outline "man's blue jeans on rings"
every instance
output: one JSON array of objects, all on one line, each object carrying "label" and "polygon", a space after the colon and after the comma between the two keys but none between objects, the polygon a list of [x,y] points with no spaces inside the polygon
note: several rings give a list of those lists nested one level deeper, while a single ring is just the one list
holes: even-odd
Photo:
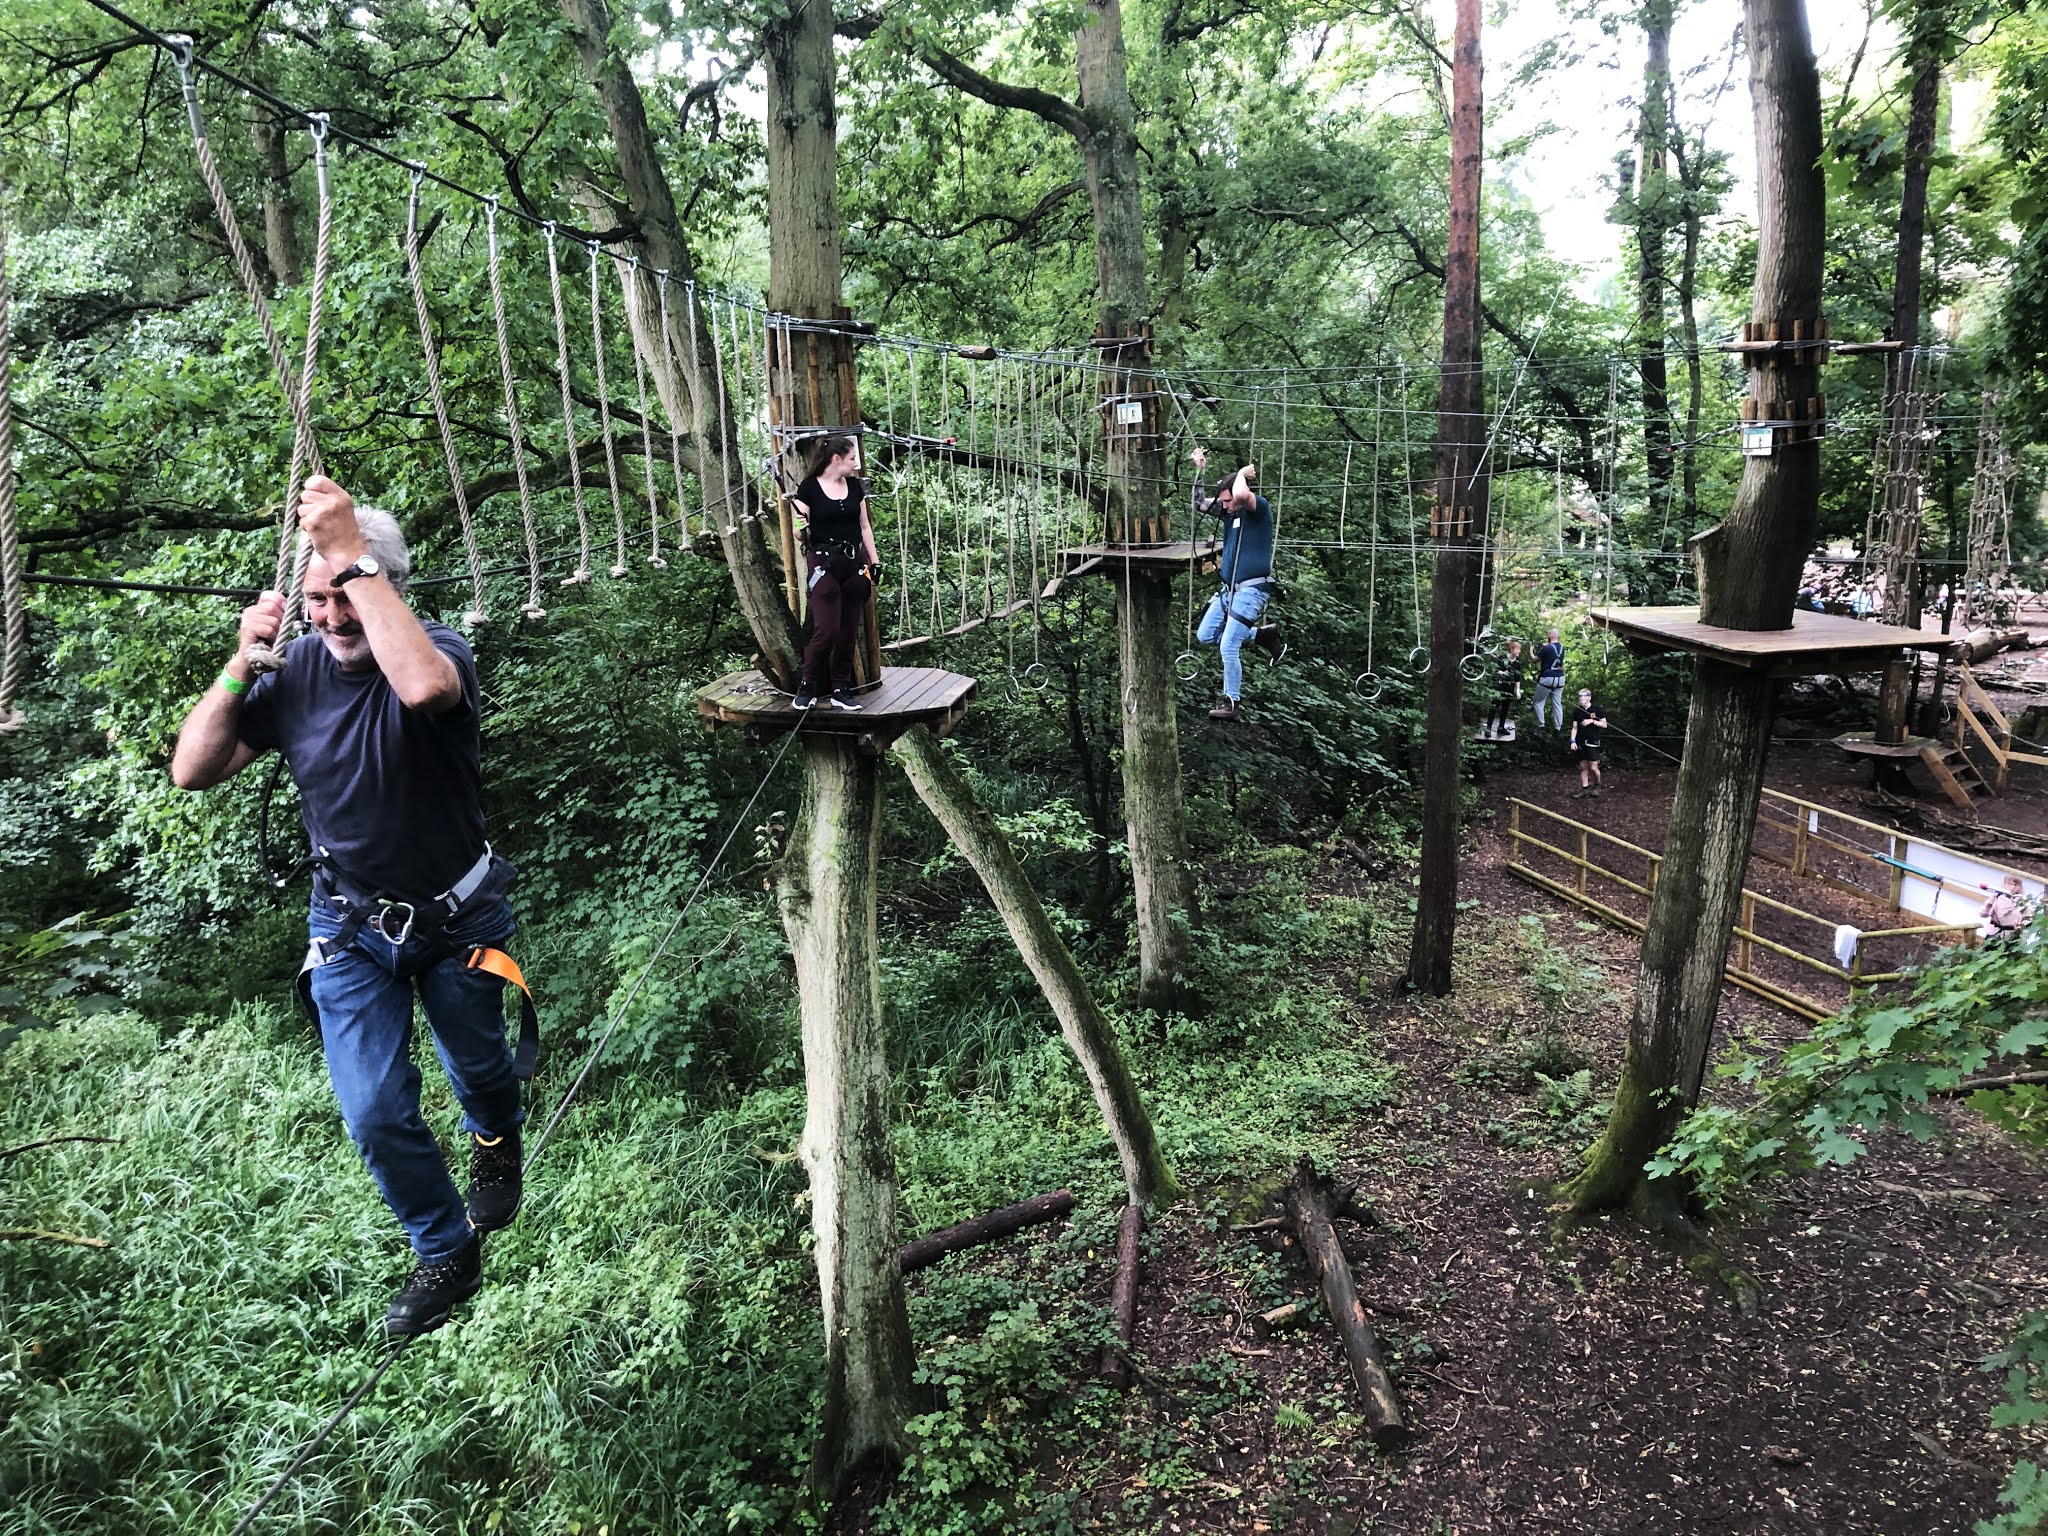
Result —
[{"label": "man's blue jeans on rings", "polygon": [[1211,601],[1198,627],[1197,640],[1204,645],[1217,644],[1219,639],[1224,672],[1223,693],[1234,702],[1240,697],[1242,688],[1241,647],[1252,637],[1269,600],[1268,588],[1262,584],[1240,586],[1220,592]]},{"label": "man's blue jeans on rings", "polygon": [[[398,946],[366,925],[351,946],[310,971],[309,981],[331,1080],[347,1128],[382,1195],[404,1228],[420,1261],[433,1262],[456,1255],[473,1240],[464,1198],[451,1178],[442,1150],[420,1111],[422,1078],[411,1053],[415,988],[423,1004],[441,1061],[464,1112],[464,1129],[491,1138],[518,1128],[525,1116],[506,1032],[501,979],[463,965],[469,944],[499,945],[515,928],[509,904],[501,898],[461,917],[447,932],[465,947],[453,957],[438,955],[418,937]],[[340,928],[340,918],[317,899],[308,924],[313,939],[331,939]]]}]

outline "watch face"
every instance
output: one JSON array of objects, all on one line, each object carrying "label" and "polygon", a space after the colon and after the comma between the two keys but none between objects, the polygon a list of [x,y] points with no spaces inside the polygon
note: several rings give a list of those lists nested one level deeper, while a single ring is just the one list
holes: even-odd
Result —
[{"label": "watch face", "polygon": [[367,576],[375,576],[381,573],[381,566],[375,558],[369,555],[365,555],[357,560],[354,565],[355,571],[359,574]]}]

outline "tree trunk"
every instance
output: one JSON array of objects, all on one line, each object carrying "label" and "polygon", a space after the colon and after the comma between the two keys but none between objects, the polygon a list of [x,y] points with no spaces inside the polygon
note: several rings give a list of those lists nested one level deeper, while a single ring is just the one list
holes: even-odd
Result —
[{"label": "tree trunk", "polygon": [[1027,879],[999,826],[946,758],[928,729],[918,726],[899,738],[893,750],[918,794],[980,878],[1059,1021],[1065,1039],[1087,1077],[1121,1162],[1129,1198],[1135,1205],[1158,1206],[1171,1198],[1175,1184],[1158,1144],[1149,1113],[1114,1032]]},{"label": "tree trunk", "polygon": [[[1697,666],[1664,866],[1686,876],[1658,881],[1646,929],[1630,1037],[1608,1127],[1567,1194],[1578,1212],[1631,1204],[1652,1226],[1672,1232],[1682,1227],[1684,1192],[1671,1180],[1647,1180],[1643,1166],[1696,1101],[1711,1046],[1725,958],[1736,915],[1761,786],[1772,714],[1772,683],[1750,671],[1702,660]],[[1785,328],[1819,319],[1824,248],[1819,85],[1801,0],[1745,0],[1757,151],[1760,233],[1753,317]],[[1771,458],[1746,458],[1739,492],[1726,522],[1700,536],[1703,620],[1715,626],[1755,630],[1787,629],[1818,514],[1818,442],[1790,442],[1782,431]],[[1813,350],[1766,353],[1750,375],[1750,396],[1759,402],[1814,399],[1819,393]]]},{"label": "tree trunk", "polygon": [[[793,677],[801,651],[800,632],[783,599],[781,578],[766,539],[753,477],[740,454],[735,413],[719,391],[707,313],[699,306],[693,336],[688,303],[676,304],[672,289],[669,310],[671,346],[661,347],[644,325],[635,336],[665,409],[679,425],[689,424],[699,485],[734,488],[736,504],[714,519],[740,604],[770,671]],[[646,262],[678,283],[695,281],[696,263],[683,232],[638,84],[624,58],[611,44],[612,17],[606,0],[559,0],[608,123],[619,161],[620,181]],[[668,366],[671,352],[683,377],[678,381]]]},{"label": "tree trunk", "polygon": [[271,107],[252,98],[248,106],[249,129],[262,174],[266,261],[277,288],[296,287],[301,280],[302,266],[297,233],[297,203],[292,189],[284,124]]},{"label": "tree trunk", "polygon": [[1457,0],[1454,56],[1449,237],[1446,261],[1443,372],[1439,392],[1433,542],[1438,546],[1433,577],[1420,873],[1417,915],[1407,973],[1409,986],[1440,996],[1451,990],[1457,904],[1463,681],[1459,668],[1467,652],[1465,591],[1477,541],[1485,536],[1486,476],[1482,462],[1484,391],[1480,372],[1478,230],[1483,140],[1479,0]]},{"label": "tree trunk", "polygon": [[[1894,623],[1919,627],[1920,607],[1908,594],[1916,590],[1921,516],[1921,445],[1911,439],[1922,421],[1908,396],[1919,384],[1912,351],[1919,343],[1927,187],[1937,125],[1941,79],[1945,0],[1919,0],[1913,15],[1911,51],[1913,83],[1909,109],[1897,243],[1891,336],[1907,346],[1893,361],[1887,427],[1890,455],[1884,488],[1888,550],[1885,618]],[[1881,695],[1877,740],[1902,740],[1911,703],[1911,690]]]},{"label": "tree trunk", "polygon": [[[1182,980],[1198,903],[1187,854],[1172,667],[1174,652],[1172,581],[1135,577],[1118,581],[1118,621],[1123,690],[1125,812],[1135,894],[1140,970],[1137,1000],[1146,1009],[1165,1010],[1184,1001]],[[1105,337],[1135,337],[1148,314],[1145,227],[1136,133],[1119,0],[1088,0],[1076,40],[1079,106],[1089,131],[1081,143],[1095,230],[1098,282],[1098,332]],[[1111,526],[1131,529],[1158,516],[1166,476],[1162,440],[1155,432],[1110,434],[1112,413],[1103,412]],[[1148,347],[1136,341],[1128,348],[1102,350],[1105,363],[1149,366]],[[1148,410],[1147,426],[1158,427],[1157,415]]]},{"label": "tree trunk", "polygon": [[836,1491],[864,1462],[900,1460],[909,1448],[904,1428],[913,1402],[913,1356],[898,1253],[897,1186],[890,1136],[891,1083],[886,1061],[876,953],[875,880],[882,802],[878,760],[862,754],[851,739],[814,736],[805,739],[806,788],[778,885],[781,916],[792,947],[800,993],[808,1110],[799,1149],[811,1179],[811,1209],[826,1343],[824,1412],[812,1473],[818,1487]]},{"label": "tree trunk", "polygon": [[1185,836],[1172,669],[1177,609],[1170,579],[1117,575],[1119,649],[1124,689],[1123,715],[1125,812],[1140,959],[1138,1005],[1153,1012],[1172,1009],[1187,1000],[1181,976],[1199,913]]},{"label": "tree trunk", "polygon": [[1703,211],[1705,147],[1702,142],[1699,152],[1700,169],[1696,171],[1680,166],[1685,196],[1682,215],[1683,243],[1680,278],[1676,289],[1686,361],[1687,397],[1681,465],[1681,540],[1689,538],[1699,519],[1698,441],[1700,436],[1703,398],[1703,368],[1697,310],[1698,261],[1704,218]]},{"label": "tree trunk", "polygon": [[[1666,342],[1666,247],[1673,218],[1667,144],[1671,114],[1670,45],[1674,0],[1645,0],[1639,17],[1646,36],[1646,64],[1639,126],[1640,162],[1635,207],[1637,257],[1637,326],[1641,349],[1641,385],[1647,478],[1646,511],[1650,525],[1658,529],[1659,549],[1665,548],[1672,498],[1672,451]],[[1660,572],[1656,580],[1662,585],[1669,580]]]}]

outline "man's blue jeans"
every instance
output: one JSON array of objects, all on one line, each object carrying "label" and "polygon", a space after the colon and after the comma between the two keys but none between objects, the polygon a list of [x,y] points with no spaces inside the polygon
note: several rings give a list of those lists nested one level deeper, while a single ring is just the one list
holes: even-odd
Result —
[{"label": "man's blue jeans", "polygon": [[1197,630],[1197,641],[1204,645],[1217,644],[1219,639],[1224,672],[1223,691],[1225,696],[1234,701],[1240,697],[1242,688],[1241,647],[1252,637],[1269,600],[1268,587],[1260,585],[1243,585],[1220,592],[1211,600]]},{"label": "man's blue jeans", "polygon": [[[525,1116],[506,1032],[501,979],[464,965],[468,945],[500,945],[515,929],[509,904],[501,898],[462,918],[447,931],[466,947],[453,957],[439,956],[418,937],[400,946],[365,926],[350,946],[307,973],[330,1076],[347,1129],[385,1200],[410,1237],[415,1254],[425,1263],[450,1258],[473,1240],[464,1199],[451,1177],[441,1149],[421,1112],[421,1076],[411,1053],[415,990],[423,1003],[441,1061],[464,1113],[464,1129],[489,1138],[517,1129]],[[313,939],[330,939],[340,930],[339,916],[316,905],[308,922]]]}]

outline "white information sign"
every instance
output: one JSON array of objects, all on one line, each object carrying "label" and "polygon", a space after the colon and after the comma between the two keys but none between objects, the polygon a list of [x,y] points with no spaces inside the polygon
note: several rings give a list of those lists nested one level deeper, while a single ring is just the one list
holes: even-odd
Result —
[{"label": "white information sign", "polygon": [[[1896,857],[1905,867],[1898,900],[1901,909],[1924,915],[1932,921],[1958,925],[1975,924],[1990,891],[1999,889],[2008,871],[1959,852],[1906,839],[1895,839]],[[2023,877],[2026,894],[2038,904],[2048,888],[2040,878]]]},{"label": "white information sign", "polygon": [[1143,406],[1141,402],[1122,402],[1117,405],[1117,420],[1119,424],[1130,425],[1141,424],[1144,416]]}]

